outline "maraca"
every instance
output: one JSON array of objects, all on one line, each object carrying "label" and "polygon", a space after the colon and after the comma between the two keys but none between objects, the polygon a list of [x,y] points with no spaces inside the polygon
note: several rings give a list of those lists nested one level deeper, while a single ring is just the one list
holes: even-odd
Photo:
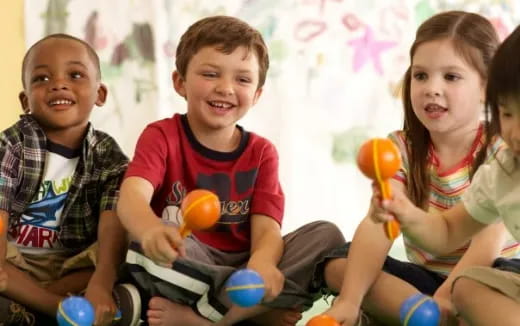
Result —
[{"label": "maraca", "polygon": [[181,236],[184,237],[188,236],[192,230],[203,230],[212,227],[217,222],[220,217],[220,202],[218,196],[212,192],[204,189],[197,189],[188,193],[182,201],[181,205],[181,209],[183,217],[183,221],[181,225],[180,232]]},{"label": "maraca", "polygon": [[319,315],[314,317],[307,322],[306,326],[340,326],[340,324],[333,318],[329,316],[325,315]]},{"label": "maraca", "polygon": [[400,308],[400,319],[403,326],[438,326],[440,322],[441,312],[439,307],[435,301],[431,297],[421,294],[414,294],[404,301]]},{"label": "maraca", "polygon": [[264,282],[260,275],[255,271],[251,269],[241,269],[232,274],[227,281],[225,287],[231,301],[237,305],[243,307],[250,307],[260,303],[265,293],[265,289]]},{"label": "maraca", "polygon": [[63,326],[91,326],[94,322],[95,315],[93,306],[88,300],[83,297],[77,296],[70,296],[59,303],[57,314],[57,319],[58,325]]},{"label": "maraca", "polygon": [[[401,168],[401,157],[398,149],[390,139],[384,138],[373,138],[364,143],[361,147],[358,153],[357,160],[358,165],[362,173],[369,178],[378,182],[382,195],[383,199],[391,199],[392,195],[389,180]],[[400,231],[399,222],[395,219],[384,224],[385,233],[390,240],[394,240],[399,235]]]}]

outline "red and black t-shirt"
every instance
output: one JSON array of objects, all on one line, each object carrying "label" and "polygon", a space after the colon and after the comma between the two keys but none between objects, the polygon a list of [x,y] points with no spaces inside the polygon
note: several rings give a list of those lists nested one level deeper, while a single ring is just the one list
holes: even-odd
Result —
[{"label": "red and black t-shirt", "polygon": [[151,204],[156,215],[161,216],[167,206],[179,207],[183,197],[189,191],[200,188],[210,190],[216,193],[221,201],[222,215],[216,226],[209,230],[193,232],[198,239],[211,246],[224,251],[241,251],[250,249],[250,214],[261,214],[269,216],[281,224],[284,210],[284,198],[278,176],[278,156],[274,145],[266,139],[237,126],[241,131],[241,141],[239,146],[234,152],[218,152],[205,147],[195,139],[185,115],[176,114],[174,117],[158,121],[148,125],[141,135],[137,144],[134,157],[129,166],[125,177],[136,176],[149,180],[155,189]]}]

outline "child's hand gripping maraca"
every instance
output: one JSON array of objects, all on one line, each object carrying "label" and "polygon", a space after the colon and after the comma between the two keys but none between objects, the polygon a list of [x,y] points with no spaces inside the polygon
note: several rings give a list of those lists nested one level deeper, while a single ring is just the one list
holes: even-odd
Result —
[{"label": "child's hand gripping maraca", "polygon": [[[188,236],[193,229],[197,231],[210,228],[217,222],[220,217],[220,202],[217,195],[207,190],[201,189],[197,189],[188,193],[181,202],[180,210],[182,217],[181,225],[179,229],[173,228],[167,223],[158,223],[158,225],[145,230],[140,240],[142,248],[146,256],[158,264],[164,267],[170,267],[177,257],[185,255],[185,249],[182,240]],[[178,207],[174,207],[175,215],[178,211]],[[163,213],[163,222],[164,222],[164,211]]]},{"label": "child's hand gripping maraca", "polygon": [[203,230],[211,227],[219,220],[221,213],[220,202],[218,196],[212,192],[204,189],[197,189],[188,193],[183,200],[181,204],[181,210],[183,218],[183,221],[180,228],[180,233],[182,238],[188,237],[192,230]]},{"label": "child's hand gripping maraca", "polygon": [[[390,139],[384,138],[374,138],[365,142],[361,147],[358,153],[357,159],[357,163],[362,173],[369,178],[376,181],[379,185],[383,200],[392,198],[391,186],[389,181],[401,167],[401,157],[398,149]],[[385,233],[390,240],[393,240],[399,236],[400,232],[399,222],[395,219],[384,223],[384,227]]]}]

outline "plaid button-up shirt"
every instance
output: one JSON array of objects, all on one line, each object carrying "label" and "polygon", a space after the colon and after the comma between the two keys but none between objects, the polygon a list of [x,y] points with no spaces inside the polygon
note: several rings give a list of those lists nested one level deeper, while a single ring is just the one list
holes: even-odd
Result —
[{"label": "plaid button-up shirt", "polygon": [[[100,213],[106,210],[115,210],[121,181],[127,166],[128,160],[113,138],[102,132],[96,130],[89,124],[87,133],[83,142],[80,158],[73,176],[71,186],[62,213],[62,223],[58,230],[58,238],[65,247],[81,250],[97,240],[97,230]],[[29,115],[22,115],[20,120],[14,125],[0,133],[0,209],[9,213],[9,232],[16,235],[19,230],[21,215],[33,199],[39,188],[44,170],[46,154],[46,135],[34,118]]]}]

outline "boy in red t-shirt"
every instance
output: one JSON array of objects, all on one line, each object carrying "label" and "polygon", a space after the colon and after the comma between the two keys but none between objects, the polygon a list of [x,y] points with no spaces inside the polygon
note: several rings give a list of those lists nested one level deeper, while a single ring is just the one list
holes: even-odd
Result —
[{"label": "boy in red t-shirt", "polygon": [[[203,19],[192,25],[182,37],[177,50],[176,69],[172,76],[174,88],[187,102],[187,114],[181,114],[150,124],[141,135],[133,158],[122,185],[118,212],[124,225],[136,241],[128,252],[126,269],[130,280],[139,288],[140,296],[148,305],[146,316],[150,324],[195,325],[229,325],[244,319],[252,319],[262,325],[294,325],[301,317],[301,311],[311,305],[324,284],[322,263],[327,253],[344,242],[341,232],[330,222],[315,222],[283,237],[280,233],[284,207],[284,197],[278,178],[278,157],[275,147],[266,139],[244,129],[236,124],[257,101],[261,94],[269,63],[267,50],[260,33],[241,20],[225,16],[216,16]],[[186,193],[197,188],[207,189],[216,193],[221,201],[222,215],[216,226],[209,230],[196,232],[183,240],[176,225],[180,203]],[[232,306],[224,290],[224,282],[236,269],[245,267],[258,271],[265,283],[266,293],[262,304],[249,308]]]}]

